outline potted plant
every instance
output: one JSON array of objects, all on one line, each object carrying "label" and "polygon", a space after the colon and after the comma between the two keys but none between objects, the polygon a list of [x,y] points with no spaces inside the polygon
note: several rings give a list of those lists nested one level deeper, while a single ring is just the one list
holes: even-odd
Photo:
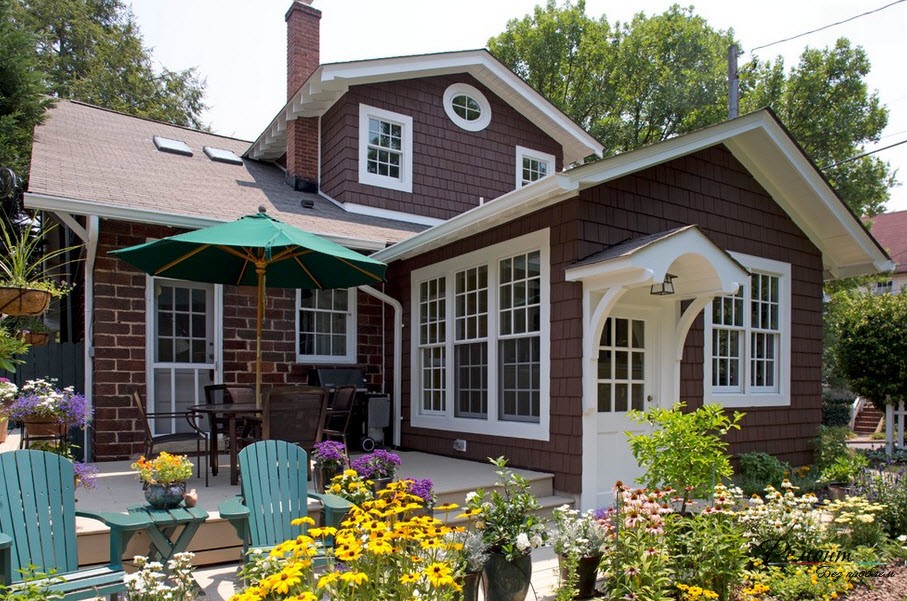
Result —
[{"label": "potted plant", "polygon": [[9,407],[8,417],[24,423],[26,439],[37,437],[42,438],[55,438],[60,445],[66,445],[65,437],[70,427],[85,428],[90,417],[90,410],[84,396],[75,392],[72,386],[61,389],[54,387],[53,380],[37,379],[26,381],[19,390],[19,395]]},{"label": "potted plant", "polygon": [[8,412],[11,405],[18,396],[18,387],[8,379],[4,377],[0,377],[0,443],[5,442],[7,437],[8,423]]},{"label": "potted plant", "polygon": [[564,505],[554,509],[552,513],[553,522],[550,533],[550,542],[559,558],[562,583],[576,578],[577,599],[593,597],[595,584],[597,577],[598,567],[603,555],[603,550],[608,543],[610,530],[606,524],[597,517],[598,513],[594,510],[581,512]]},{"label": "potted plant", "polygon": [[[9,315],[39,315],[46,310],[52,297],[61,297],[69,292],[72,286],[61,281],[58,273],[48,269],[46,262],[61,258],[79,246],[74,246],[44,251],[45,237],[58,226],[54,224],[37,233],[29,226],[17,232],[12,226],[0,221],[0,241],[3,247],[0,257],[0,312]],[[58,269],[67,263],[55,266]]]},{"label": "potted plant", "polygon": [[361,506],[364,502],[372,500],[374,496],[372,488],[372,482],[359,475],[355,469],[346,469],[340,474],[333,477],[328,487],[326,492],[343,498],[357,506]]},{"label": "potted plant", "polygon": [[[455,572],[459,574],[458,581],[462,587],[462,601],[477,601],[481,575],[489,556],[487,546],[481,533],[471,528],[459,528],[445,536],[445,542],[449,544],[449,548],[454,549],[454,556],[456,567]],[[471,518],[469,514],[461,514],[460,517]]]},{"label": "potted plant", "polygon": [[506,468],[507,461],[503,456],[489,461],[498,468],[496,488],[487,493],[482,488],[467,495],[467,508],[477,513],[479,521],[483,523],[482,533],[490,554],[484,568],[485,600],[490,601],[500,601],[506,599],[516,601],[524,599],[529,589],[532,567],[530,555],[532,549],[544,545],[547,537],[544,520],[537,515],[540,506],[536,497],[531,493],[529,480]]},{"label": "potted plant", "polygon": [[323,441],[315,443],[312,457],[314,462],[313,478],[316,491],[322,493],[334,477],[349,467],[349,458],[344,444],[337,441]]},{"label": "potted plant", "polygon": [[433,489],[433,481],[430,479],[415,479],[409,478],[404,480],[407,484],[409,493],[414,496],[422,500],[422,509],[416,512],[426,515],[432,515],[436,500]]},{"label": "potted plant", "polygon": [[370,453],[361,456],[351,461],[351,467],[363,478],[373,481],[374,487],[376,492],[384,488],[394,478],[397,468],[402,463],[399,456],[383,449],[378,449]]},{"label": "potted plant", "polygon": [[2,321],[2,325],[6,329],[13,335],[26,344],[33,346],[41,346],[47,344],[50,340],[54,332],[39,316],[11,316]]},{"label": "potted plant", "polygon": [[145,498],[152,507],[160,509],[172,509],[179,505],[186,493],[186,482],[192,475],[194,464],[184,455],[172,454],[162,451],[155,459],[150,460],[142,456],[130,466],[137,472],[137,477],[142,481]]}]

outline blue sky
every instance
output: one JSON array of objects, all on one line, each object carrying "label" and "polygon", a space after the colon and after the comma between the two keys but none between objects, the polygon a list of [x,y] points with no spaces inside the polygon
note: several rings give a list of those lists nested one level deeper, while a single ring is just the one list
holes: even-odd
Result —
[{"label": "blue sky", "polygon": [[[207,121],[217,133],[254,140],[285,102],[285,16],[290,0],[132,0],[132,8],[146,41],[161,64],[175,70],[196,66],[207,79]],[[313,6],[322,11],[321,34],[321,61],[328,62],[485,47],[488,38],[504,30],[507,20],[529,14],[538,2],[531,0],[462,0],[452,3],[423,0],[316,0]],[[790,66],[806,46],[824,47],[842,35],[865,48],[874,67],[867,80],[891,111],[888,127],[876,148],[907,138],[907,81],[902,64],[907,53],[907,1],[882,11],[821,32],[757,51],[761,59],[782,55]],[[694,3],[695,10],[715,28],[733,28],[745,50],[820,27],[886,5],[893,0],[763,0],[759,2],[731,2],[727,0],[705,0]],[[629,20],[635,12],[658,13],[669,8],[671,0],[637,0],[631,3],[611,0],[586,0],[586,13],[593,16],[606,15],[610,21]],[[907,182],[907,144],[876,155],[901,170],[901,178]],[[907,210],[907,186],[894,189],[887,210]]]}]

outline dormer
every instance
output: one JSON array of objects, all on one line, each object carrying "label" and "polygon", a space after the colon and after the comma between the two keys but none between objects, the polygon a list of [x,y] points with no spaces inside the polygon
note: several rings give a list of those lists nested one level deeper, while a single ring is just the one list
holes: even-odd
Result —
[{"label": "dormer", "polygon": [[317,64],[320,12],[303,2],[295,2],[287,13],[288,37],[288,103],[246,153],[249,159],[285,161],[288,183],[300,190],[318,190],[350,211],[434,225],[563,169],[567,165],[601,153],[603,146],[484,49],[326,64]]}]

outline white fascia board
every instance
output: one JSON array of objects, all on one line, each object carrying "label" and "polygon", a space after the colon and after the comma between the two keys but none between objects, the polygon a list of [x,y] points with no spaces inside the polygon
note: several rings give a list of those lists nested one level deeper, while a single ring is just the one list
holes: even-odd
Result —
[{"label": "white fascia board", "polygon": [[[28,208],[57,212],[61,211],[73,214],[89,216],[93,215],[100,218],[189,229],[198,229],[224,223],[226,221],[210,218],[175,214],[146,209],[138,209],[98,203],[90,201],[55,196],[37,193],[25,192],[24,201]],[[385,248],[385,244],[377,241],[318,233],[319,236],[352,249],[373,251]]]},{"label": "white fascia board", "polygon": [[333,201],[349,213],[364,215],[417,224],[421,225],[434,226],[444,223],[445,219],[434,218],[405,212],[386,209],[348,202],[344,203],[337,203],[337,201]]},{"label": "white fascia board", "polygon": [[576,195],[578,191],[578,187],[561,174],[554,174],[496,198],[433,227],[383,250],[376,252],[372,257],[387,263],[408,258],[448,244],[479,230],[484,230]]}]

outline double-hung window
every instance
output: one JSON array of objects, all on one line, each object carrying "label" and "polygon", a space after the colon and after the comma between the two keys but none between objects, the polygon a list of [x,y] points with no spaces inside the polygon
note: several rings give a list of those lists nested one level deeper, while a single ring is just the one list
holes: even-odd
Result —
[{"label": "double-hung window", "polygon": [[360,103],[359,126],[359,179],[360,183],[408,192],[412,192],[412,117],[373,107]]},{"label": "double-hung window", "polygon": [[740,287],[735,295],[716,297],[705,311],[705,356],[704,367],[706,400],[734,407],[789,404],[790,354],[790,264],[732,253],[750,272],[750,279]]},{"label": "double-hung window", "polygon": [[297,322],[298,340],[297,361],[302,362],[356,362],[356,289],[311,290],[297,290]]},{"label": "double-hung window", "polygon": [[548,436],[548,283],[549,279],[548,230],[543,230],[413,272],[413,319],[416,333],[413,342],[412,422],[413,426],[546,440]]}]

